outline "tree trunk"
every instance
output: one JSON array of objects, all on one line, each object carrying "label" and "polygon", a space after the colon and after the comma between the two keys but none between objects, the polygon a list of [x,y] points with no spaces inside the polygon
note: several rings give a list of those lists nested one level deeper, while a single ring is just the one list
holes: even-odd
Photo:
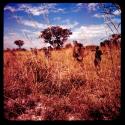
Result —
[{"label": "tree trunk", "polygon": [[21,46],[19,44],[19,50],[21,50]]}]

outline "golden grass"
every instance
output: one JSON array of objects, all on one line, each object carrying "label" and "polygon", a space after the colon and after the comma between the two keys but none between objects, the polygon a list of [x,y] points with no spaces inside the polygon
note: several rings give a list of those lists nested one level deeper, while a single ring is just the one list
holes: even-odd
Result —
[{"label": "golden grass", "polygon": [[110,52],[104,53],[102,57],[101,70],[97,76],[93,62],[94,58],[94,51],[86,50],[84,59],[82,63],[77,62],[72,55],[72,48],[68,49],[57,50],[51,52],[51,58],[47,59],[42,51],[38,51],[38,56],[29,51],[4,52],[4,105],[4,109],[5,118],[11,120],[99,120],[97,119],[104,120],[118,119],[120,115],[120,98],[121,94],[120,81],[120,49],[112,49],[113,64],[112,64]]}]

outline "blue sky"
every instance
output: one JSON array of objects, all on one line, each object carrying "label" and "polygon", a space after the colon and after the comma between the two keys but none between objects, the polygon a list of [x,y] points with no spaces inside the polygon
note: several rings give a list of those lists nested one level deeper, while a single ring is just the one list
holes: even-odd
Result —
[{"label": "blue sky", "polygon": [[[108,23],[116,34],[117,32],[114,28],[109,21],[105,20],[104,22],[104,17],[105,17],[101,12],[103,11],[102,10],[99,3],[68,3],[23,3],[19,4],[15,3],[10,3],[5,6],[4,11],[4,48],[17,48],[15,44],[14,46],[14,41],[18,39],[24,40],[25,43],[23,47],[28,49],[31,48],[35,48],[33,47],[40,48],[46,46],[46,45],[43,40],[38,38],[40,34],[40,30],[41,31],[49,26],[55,26],[57,25],[62,27],[65,28],[71,29],[72,33],[72,34],[67,41],[72,43],[73,40],[76,40],[80,42],[84,45],[88,45],[92,44],[97,45],[101,42],[102,39],[106,39],[108,36],[112,34],[111,28],[110,30],[107,25]],[[113,14],[113,16],[109,15],[107,15],[117,27],[120,22],[121,22],[121,11],[114,7]],[[121,26],[119,26],[118,31],[120,34],[121,32]],[[111,4],[112,3],[102,3],[107,6]]]}]

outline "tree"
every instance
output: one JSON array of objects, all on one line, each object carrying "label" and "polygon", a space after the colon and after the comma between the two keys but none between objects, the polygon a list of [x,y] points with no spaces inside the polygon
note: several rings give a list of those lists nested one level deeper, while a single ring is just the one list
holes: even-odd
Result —
[{"label": "tree", "polygon": [[18,40],[14,41],[14,45],[15,43],[19,48],[20,50],[22,45],[23,47],[24,41],[21,40]]},{"label": "tree", "polygon": [[69,29],[63,29],[62,27],[58,26],[51,26],[53,27],[49,27],[47,28],[42,31],[41,30],[40,38],[43,38],[45,42],[45,43],[49,43],[55,48],[61,48],[64,43],[72,33]]},{"label": "tree", "polygon": [[[104,20],[109,28],[112,32],[113,34],[115,29],[117,32],[118,33],[119,33],[118,29],[121,24],[121,22],[117,24],[113,21],[115,17],[119,15],[121,12],[121,6],[119,4],[115,3],[105,4],[107,3],[100,3],[100,6],[99,6],[102,11],[101,13],[104,15]],[[112,27],[113,25],[114,29]],[[118,13],[115,13],[116,12]]]},{"label": "tree", "polygon": [[105,23],[114,35],[115,32],[119,33],[119,29],[118,31],[119,26],[121,26],[121,21],[119,22],[115,21],[115,17],[116,19],[119,15],[120,17],[121,11],[123,8],[123,6],[121,4],[113,2],[114,3],[96,3],[95,6],[96,4],[96,9],[91,9],[91,11],[95,11],[95,10],[99,12],[97,15],[98,18],[103,17]]}]

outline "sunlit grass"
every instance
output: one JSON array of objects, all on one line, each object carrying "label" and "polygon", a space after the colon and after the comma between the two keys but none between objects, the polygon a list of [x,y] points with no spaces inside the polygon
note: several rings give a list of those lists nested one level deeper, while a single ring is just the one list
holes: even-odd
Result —
[{"label": "sunlit grass", "polygon": [[4,99],[5,97],[4,106],[4,113],[6,119],[23,120],[96,120],[101,119],[106,120],[115,119],[119,118],[120,112],[120,94],[121,96],[120,87],[120,49],[112,49],[113,64],[111,58],[111,52],[105,53],[102,55],[101,69],[98,76],[96,73],[93,60],[94,60],[94,51],[86,50],[86,55],[83,60],[83,62],[78,62],[73,58],[72,53],[72,48],[68,48],[70,49],[54,50],[51,53],[51,58],[47,59],[42,51],[38,51],[38,56],[29,51],[4,52]]}]

